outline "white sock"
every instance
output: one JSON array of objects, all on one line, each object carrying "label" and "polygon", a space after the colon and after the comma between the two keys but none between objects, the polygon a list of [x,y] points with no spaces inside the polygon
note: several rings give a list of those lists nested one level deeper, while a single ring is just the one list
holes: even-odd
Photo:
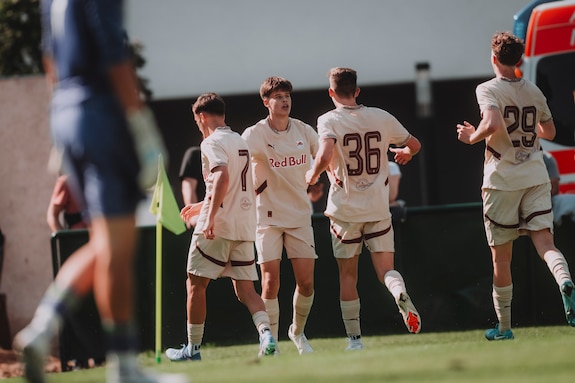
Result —
[{"label": "white sock", "polygon": [[202,343],[204,333],[205,323],[199,324],[193,324],[187,323],[188,347],[188,351],[190,356],[198,352]]},{"label": "white sock", "polygon": [[568,265],[562,253],[558,251],[554,250],[548,250],[544,255],[544,259],[549,269],[553,275],[558,285],[561,286],[564,282],[571,281],[571,277]]},{"label": "white sock", "polygon": [[497,287],[493,284],[493,290],[492,295],[493,299],[494,307],[499,323],[499,331],[502,332],[511,329],[511,308],[513,285],[502,287]]},{"label": "white sock", "polygon": [[385,274],[384,279],[385,284],[387,288],[394,298],[397,303],[401,294],[406,293],[406,289],[404,281],[402,275],[398,271],[394,270],[390,270]]},{"label": "white sock", "polygon": [[346,331],[347,336],[349,337],[361,335],[360,324],[360,298],[350,301],[340,301],[340,305],[342,314],[342,317]]},{"label": "white sock", "polygon": [[48,288],[43,297],[35,312],[32,320],[30,326],[38,331],[46,332],[50,334],[55,334],[61,325],[63,315],[72,312],[77,305],[80,299],[72,288],[62,288],[54,281]]},{"label": "white sock", "polygon": [[271,331],[270,328],[270,323],[269,316],[266,311],[258,311],[252,315],[253,322],[257,329],[260,336],[266,331]]},{"label": "white sock", "polygon": [[267,314],[268,314],[270,323],[270,329],[274,338],[277,342],[278,338],[279,320],[280,315],[279,302],[277,298],[273,299],[262,299],[265,305]]},{"label": "white sock", "polygon": [[312,295],[308,297],[301,295],[297,290],[294,292],[293,301],[293,317],[292,322],[293,326],[292,330],[295,335],[299,335],[304,332],[304,330],[314,299],[314,294],[312,291]]}]

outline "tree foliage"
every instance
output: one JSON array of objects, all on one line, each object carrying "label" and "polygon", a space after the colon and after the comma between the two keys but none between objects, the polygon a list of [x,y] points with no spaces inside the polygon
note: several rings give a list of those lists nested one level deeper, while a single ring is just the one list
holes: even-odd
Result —
[{"label": "tree foliage", "polygon": [[[40,0],[0,0],[0,77],[8,76],[38,74],[43,73],[41,46]],[[129,48],[136,70],[144,67],[146,61],[142,54],[143,46],[139,41],[130,41]],[[138,80],[143,98],[149,101],[153,95],[148,83],[148,79],[138,75]]]},{"label": "tree foliage", "polygon": [[0,0],[0,76],[24,75],[31,74],[37,74],[42,72],[40,43],[41,35],[39,0]]}]

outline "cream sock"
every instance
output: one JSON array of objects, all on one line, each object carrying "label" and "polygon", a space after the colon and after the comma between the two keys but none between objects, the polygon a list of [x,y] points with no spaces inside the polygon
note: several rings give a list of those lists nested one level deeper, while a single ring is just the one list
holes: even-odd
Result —
[{"label": "cream sock", "polygon": [[360,324],[360,298],[350,301],[340,301],[340,305],[344,324],[346,331],[348,337],[354,336],[361,335]]},{"label": "cream sock", "polygon": [[299,335],[304,332],[304,330],[314,299],[314,293],[308,297],[302,295],[296,290],[293,297],[293,315],[292,322],[293,326],[292,330],[295,335]]},{"label": "cream sock", "polygon": [[387,288],[394,298],[397,303],[401,293],[406,293],[406,289],[404,281],[402,275],[398,271],[394,270],[390,270],[385,274],[384,279],[385,284]]},{"label": "cream sock", "polygon": [[280,315],[279,302],[277,298],[273,299],[262,299],[265,305],[267,314],[268,314],[270,323],[270,329],[274,338],[274,339],[278,340],[278,336],[279,320]]},{"label": "cream sock", "polygon": [[506,330],[511,329],[511,308],[513,285],[502,287],[496,287],[494,284],[492,295],[493,299],[494,307],[499,323],[499,331],[502,332]]},{"label": "cream sock", "polygon": [[253,322],[256,327],[258,332],[260,336],[266,331],[271,331],[270,328],[270,322],[269,317],[266,311],[258,311],[252,315]]},{"label": "cream sock", "polygon": [[200,346],[202,343],[204,333],[205,323],[199,324],[193,324],[187,323],[188,347],[189,355],[193,355],[195,353],[199,352]]},{"label": "cream sock", "polygon": [[558,251],[554,250],[548,250],[544,255],[544,259],[549,269],[553,275],[558,285],[561,286],[565,281],[571,281],[571,277],[568,265],[562,253]]}]

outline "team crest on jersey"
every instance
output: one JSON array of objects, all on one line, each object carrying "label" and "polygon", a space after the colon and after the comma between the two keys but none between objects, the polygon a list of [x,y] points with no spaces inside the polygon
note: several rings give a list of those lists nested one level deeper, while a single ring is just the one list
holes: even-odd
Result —
[{"label": "team crest on jersey", "polygon": [[372,184],[372,183],[367,180],[362,178],[356,182],[356,188],[361,191],[363,191],[369,188]]},{"label": "team crest on jersey", "polygon": [[241,209],[245,210],[249,210],[252,206],[252,203],[250,199],[246,198],[242,198],[240,202],[240,205]]},{"label": "team crest on jersey", "polygon": [[296,148],[302,150],[300,149],[304,149],[305,144],[303,140],[299,139],[296,142]]}]

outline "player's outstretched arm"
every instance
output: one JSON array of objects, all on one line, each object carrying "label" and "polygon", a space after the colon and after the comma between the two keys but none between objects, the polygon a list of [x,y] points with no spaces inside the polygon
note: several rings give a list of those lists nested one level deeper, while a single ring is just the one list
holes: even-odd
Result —
[{"label": "player's outstretched arm", "polygon": [[315,159],[313,166],[306,174],[306,182],[310,185],[314,185],[317,183],[320,176],[322,172],[326,170],[331,162],[334,152],[335,140],[330,138],[320,138],[319,148],[317,153]]},{"label": "player's outstretched arm", "polygon": [[555,127],[554,122],[551,118],[550,120],[544,122],[540,122],[538,125],[538,136],[541,138],[549,140],[553,140],[555,137],[556,133],[556,129]]},{"label": "player's outstretched arm", "polygon": [[482,111],[482,118],[476,130],[473,125],[466,121],[462,124],[457,124],[458,139],[462,142],[472,145],[485,139],[493,134],[500,129],[505,129],[505,123],[502,115],[499,109],[495,107],[488,107]]},{"label": "player's outstretched arm", "polygon": [[421,144],[419,140],[414,136],[410,136],[404,147],[400,148],[390,148],[389,150],[394,153],[395,153],[394,157],[394,161],[400,165],[404,165],[408,163],[413,157],[415,155],[419,152],[421,148]]}]

